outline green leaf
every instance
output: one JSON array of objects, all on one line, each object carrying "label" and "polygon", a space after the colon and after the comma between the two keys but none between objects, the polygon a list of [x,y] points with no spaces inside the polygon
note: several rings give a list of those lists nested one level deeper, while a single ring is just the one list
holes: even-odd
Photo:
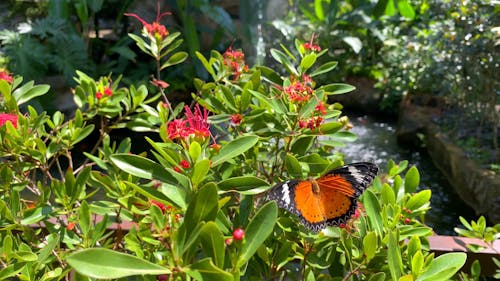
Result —
[{"label": "green leaf", "polygon": [[396,201],[396,197],[393,189],[386,183],[385,182],[382,186],[381,195],[382,203],[387,204],[394,204]]},{"label": "green leaf", "polygon": [[320,125],[321,126],[310,132],[305,133],[307,134],[318,135],[330,135],[335,133],[339,131],[343,126],[341,123],[337,122],[327,122],[329,123],[324,123]]},{"label": "green leaf", "polygon": [[215,77],[216,76],[214,70],[212,66],[207,60],[200,52],[196,51],[195,53],[197,58],[201,61],[202,64],[210,75],[213,77]]},{"label": "green leaf", "polygon": [[291,150],[294,154],[299,155],[305,155],[309,148],[313,145],[315,138],[311,136],[302,136],[300,137],[299,137],[292,143]]},{"label": "green leaf", "polygon": [[300,178],[302,175],[302,168],[299,161],[291,154],[287,154],[285,158],[285,164],[287,173],[291,176],[295,178]]},{"label": "green leaf", "polygon": [[422,253],[419,249],[413,256],[411,260],[411,270],[413,275],[415,276],[419,276],[424,264],[424,258]]},{"label": "green leaf", "polygon": [[330,137],[335,140],[337,141],[346,142],[352,142],[356,141],[357,137],[358,137],[357,134],[347,131],[342,131],[331,135]]},{"label": "green leaf", "polygon": [[404,184],[405,188],[405,192],[410,193],[415,192],[420,182],[420,177],[418,169],[414,166],[412,166],[407,172],[405,176],[405,182]]},{"label": "green leaf", "polygon": [[269,81],[278,85],[282,85],[283,84],[283,80],[280,75],[270,68],[265,66],[257,66],[257,69],[261,71],[264,79]]},{"label": "green leaf", "polygon": [[162,70],[167,67],[181,63],[187,59],[188,55],[188,53],[186,52],[178,52],[170,56],[168,60],[162,64],[160,69]]},{"label": "green leaf", "polygon": [[210,258],[205,258],[189,265],[189,266],[185,268],[186,273],[190,276],[195,280],[204,281],[234,281],[233,276],[229,273],[215,266]]},{"label": "green leaf", "polygon": [[23,262],[27,262],[36,261],[38,258],[36,254],[30,251],[21,250],[17,250],[19,251],[14,252],[13,255],[17,260]]},{"label": "green leaf", "polygon": [[224,267],[224,259],[225,243],[224,238],[222,233],[217,226],[216,222],[208,222],[202,227],[200,235],[200,240],[202,249],[206,256],[211,257],[216,266],[220,267]]},{"label": "green leaf", "polygon": [[242,246],[238,256],[237,267],[240,267],[246,264],[246,263],[255,253],[258,249],[264,242],[271,233],[274,227],[277,218],[278,212],[276,202],[270,201],[261,207],[249,223],[245,231],[245,241]]},{"label": "green leaf", "polygon": [[325,18],[323,10],[323,4],[322,6],[323,1],[321,0],[314,0],[314,6],[315,14],[318,20],[322,22],[323,20],[324,22]]},{"label": "green leaf", "polygon": [[333,84],[328,84],[320,87],[316,90],[318,91],[322,90],[323,91],[328,95],[335,95],[347,93],[352,91],[356,89],[357,88],[353,86],[348,84],[340,83],[331,83]]},{"label": "green leaf", "polygon": [[217,188],[215,184],[207,184],[202,187],[195,195],[189,205],[185,215],[184,223],[187,229],[192,229],[198,224],[203,221],[207,221],[206,222],[215,220],[218,210],[218,203]]},{"label": "green leaf", "polygon": [[202,160],[197,162],[194,166],[191,180],[194,188],[197,188],[200,183],[204,180],[210,169],[210,160],[208,159],[204,159]]},{"label": "green leaf", "polygon": [[408,162],[407,160],[404,160],[399,163],[400,164],[395,165],[392,161],[392,165],[388,165],[390,166],[388,174],[390,175],[388,176],[395,176],[399,174],[404,171],[407,167],[408,166]]},{"label": "green leaf", "polygon": [[[472,263],[471,268],[471,274],[473,278],[477,278],[475,280],[479,279],[479,277],[481,273],[481,266],[479,260],[476,260]],[[497,271],[498,273],[498,269],[497,267]]]},{"label": "green leaf", "polygon": [[87,236],[91,226],[90,224],[91,216],[91,215],[88,204],[84,199],[81,204],[80,208],[78,210],[78,216],[79,220],[78,222],[84,236]]},{"label": "green leaf", "polygon": [[422,247],[421,242],[419,237],[415,235],[409,239],[407,250],[409,258],[410,257],[412,257],[418,250],[419,252]]},{"label": "green leaf", "polygon": [[5,267],[3,267],[0,271],[0,280],[13,280],[11,279],[7,279],[10,277],[14,277],[18,275],[18,273],[19,273],[24,270],[24,268],[28,266],[29,265],[23,262],[18,262]]},{"label": "green leaf", "polygon": [[290,74],[292,74],[296,76],[300,76],[300,75],[292,63],[286,55],[282,52],[276,49],[271,49],[270,53],[273,58],[284,66]]},{"label": "green leaf", "polygon": [[171,192],[167,193],[169,194],[165,194],[156,189],[152,187],[143,185],[141,186],[128,182],[126,182],[126,185],[132,188],[136,191],[145,196],[146,198],[154,200],[164,204],[172,204],[179,208],[184,209],[186,205],[183,194],[180,194],[174,186],[170,186],[166,189]]},{"label": "green leaf", "polygon": [[220,190],[225,191],[236,191],[240,192],[265,187],[265,188],[270,187],[269,183],[259,178],[252,176],[242,176],[238,177],[234,177],[221,181],[217,184]]},{"label": "green leaf", "polygon": [[368,218],[371,223],[372,227],[376,230],[378,235],[381,236],[383,233],[383,224],[381,214],[381,209],[380,204],[375,194],[369,189],[367,190],[366,190],[363,196],[363,204],[365,207],[368,217]]},{"label": "green leaf", "polygon": [[48,206],[42,206],[32,209],[28,210],[21,221],[22,226],[23,225],[27,225],[34,224],[40,221],[45,219],[52,214],[52,207]]},{"label": "green leaf", "polygon": [[38,96],[45,95],[43,94],[47,93],[51,86],[47,85],[38,85],[26,90],[24,87],[19,88],[13,92],[13,96],[17,102],[18,106]]},{"label": "green leaf", "polygon": [[435,281],[448,280],[456,273],[460,270],[465,263],[467,257],[466,253],[446,253],[448,254],[441,255],[433,260],[429,267],[415,280],[418,281]]},{"label": "green leaf", "polygon": [[286,109],[281,99],[270,98],[270,97],[263,94],[257,91],[251,90],[249,90],[250,93],[257,98],[264,104],[269,106],[270,107],[274,110],[276,114],[285,114],[286,110]]},{"label": "green leaf", "polygon": [[189,146],[189,154],[193,162],[196,162],[200,156],[201,154],[202,149],[200,144],[196,141],[193,141]]},{"label": "green leaf", "polygon": [[423,237],[432,235],[432,228],[423,226],[419,227],[407,225],[400,227],[400,239],[404,239],[408,237],[413,236]]},{"label": "green leaf", "polygon": [[334,61],[330,61],[332,62],[328,62],[315,69],[315,70],[308,75],[311,77],[313,77],[330,71],[334,69],[338,64],[338,62]]},{"label": "green leaf", "polygon": [[369,261],[375,256],[377,249],[378,245],[378,241],[376,233],[372,231],[369,231],[363,239],[363,250],[365,255],[367,259],[367,261]]},{"label": "green leaf", "polygon": [[396,12],[394,1],[395,0],[379,0],[376,5],[374,9],[374,15],[376,15],[376,17],[379,17],[383,15],[389,16],[393,16]]},{"label": "green leaf", "polygon": [[406,203],[405,207],[413,211],[418,209],[426,204],[428,204],[431,197],[431,190],[422,190],[416,194],[411,196],[407,203]]},{"label": "green leaf", "polygon": [[377,273],[372,275],[368,280],[369,281],[382,281],[386,280],[386,276],[384,272],[379,272]]},{"label": "green leaf", "polygon": [[302,72],[304,72],[308,69],[316,62],[317,56],[315,53],[310,53],[303,57],[301,61],[300,66],[302,70]]},{"label": "green leaf", "polygon": [[387,260],[391,275],[393,281],[395,281],[399,279],[401,275],[403,267],[399,244],[398,243],[399,240],[397,236],[397,232],[392,232],[392,231],[387,234],[388,236],[388,246],[387,244],[388,251],[387,256]]},{"label": "green leaf", "polygon": [[81,274],[89,277],[105,279],[120,278],[137,275],[151,275],[168,274],[172,272],[169,269],[137,257],[103,248],[90,248],[70,254],[66,259],[69,265]]},{"label": "green leaf", "polygon": [[189,179],[183,175],[174,171],[170,169],[167,169],[155,162],[147,158],[141,156],[129,154],[113,154],[110,158],[113,163],[118,167],[124,171],[130,174],[141,178],[148,179],[157,179],[164,182],[174,185],[180,185],[185,188],[189,188]]},{"label": "green leaf", "polygon": [[254,146],[258,141],[260,137],[253,135],[246,135],[233,140],[226,144],[222,146],[221,151],[220,149],[219,154],[212,158],[212,167],[215,167],[245,152]]},{"label": "green leaf", "polygon": [[415,17],[415,12],[408,0],[397,0],[397,6],[400,14],[404,17],[410,20],[413,20]]}]

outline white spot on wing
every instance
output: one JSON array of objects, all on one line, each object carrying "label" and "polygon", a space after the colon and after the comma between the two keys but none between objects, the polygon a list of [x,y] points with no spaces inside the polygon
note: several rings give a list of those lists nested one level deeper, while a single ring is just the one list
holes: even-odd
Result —
[{"label": "white spot on wing", "polygon": [[349,173],[355,178],[357,182],[361,182],[360,183],[364,181],[364,175],[359,172],[359,169],[356,168],[352,166],[349,166],[348,169]]},{"label": "white spot on wing", "polygon": [[288,181],[282,185],[282,199],[288,206],[290,203],[290,189],[288,185]]}]

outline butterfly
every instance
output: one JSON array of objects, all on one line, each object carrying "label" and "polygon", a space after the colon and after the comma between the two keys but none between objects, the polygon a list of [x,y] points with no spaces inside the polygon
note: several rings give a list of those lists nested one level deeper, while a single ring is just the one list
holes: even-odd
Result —
[{"label": "butterfly", "polygon": [[359,162],[350,164],[333,169],[317,179],[310,178],[305,180],[295,179],[288,180],[277,184],[268,191],[266,198],[277,202],[278,206],[297,216],[302,224],[311,231],[317,232],[328,226],[338,226],[346,223],[355,212],[357,205],[357,199],[372,182],[378,172],[378,167],[374,164],[366,162]]}]

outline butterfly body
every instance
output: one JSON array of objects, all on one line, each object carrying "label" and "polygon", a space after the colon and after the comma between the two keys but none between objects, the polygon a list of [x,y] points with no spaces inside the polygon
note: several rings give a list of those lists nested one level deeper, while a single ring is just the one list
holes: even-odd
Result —
[{"label": "butterfly body", "polygon": [[346,165],[332,170],[317,179],[310,178],[305,180],[294,179],[279,183],[272,187],[268,193],[267,199],[277,201],[278,206],[297,216],[303,225],[309,229],[316,232],[327,226],[338,226],[346,223],[355,212],[357,205],[357,199],[372,182],[378,171],[378,167],[371,163],[362,162]]}]

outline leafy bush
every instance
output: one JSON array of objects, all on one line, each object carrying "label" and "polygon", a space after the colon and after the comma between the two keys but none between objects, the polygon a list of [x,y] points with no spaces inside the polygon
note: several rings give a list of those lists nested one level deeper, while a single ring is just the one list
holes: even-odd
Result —
[{"label": "leafy bush", "polygon": [[386,24],[389,37],[381,51],[384,74],[378,85],[384,95],[383,107],[389,110],[397,108],[396,104],[407,94],[420,95],[431,95],[441,102],[442,115],[439,121],[443,127],[457,142],[471,137],[475,139],[475,145],[464,145],[471,155],[481,159],[485,164],[497,163],[499,159],[498,148],[498,135],[499,113],[495,108],[498,104],[498,82],[492,69],[498,67],[498,24],[496,20],[498,16],[497,4],[491,1],[417,1],[419,8],[412,25],[396,25]]},{"label": "leafy bush", "polygon": [[[271,54],[288,73],[283,77],[267,66],[247,67],[242,51],[229,49],[223,54],[213,51],[209,58],[196,54],[212,78],[211,82],[195,79],[194,106],[171,105],[164,91],[169,85],[160,79],[160,71],[187,58],[183,52],[172,52],[181,43],[157,22],[144,22],[143,36],[131,35],[136,43],[157,62],[158,72],[151,81],[158,88],[159,94],[149,93],[145,86],[120,87],[120,78],[102,77],[96,81],[82,72],[77,72],[74,96],[78,108],[71,119],[57,112],[51,116],[36,112],[30,105],[23,115],[18,106],[48,91],[48,87],[29,82],[21,86],[22,78],[1,72],[0,87],[3,114],[0,120],[1,190],[0,211],[1,279],[40,280],[62,279],[73,271],[76,280],[99,278],[128,280],[126,276],[136,276],[134,280],[170,279],[177,280],[241,280],[272,279],[343,280],[448,280],[462,267],[466,257],[461,253],[448,254],[435,258],[428,250],[426,237],[433,231],[421,222],[429,206],[431,191],[418,190],[420,176],[417,169],[405,161],[398,164],[388,161],[387,175],[379,177],[361,199],[360,214],[341,228],[328,228],[317,234],[307,232],[294,216],[278,210],[276,202],[262,202],[262,194],[274,184],[285,179],[319,175],[343,163],[342,156],[333,150],[356,137],[348,131],[348,119],[341,116],[340,105],[327,105],[327,96],[352,91],[352,86],[340,83],[317,86],[313,79],[334,69],[337,62],[327,62],[319,66],[314,64],[327,50],[319,51],[319,47],[295,40],[296,56],[289,49],[271,50]],[[114,139],[111,132],[121,128],[150,133],[145,143],[134,148],[130,138]],[[95,143],[85,150],[83,160],[78,161],[76,145]],[[125,233],[120,222],[132,222],[132,227]]]}]

